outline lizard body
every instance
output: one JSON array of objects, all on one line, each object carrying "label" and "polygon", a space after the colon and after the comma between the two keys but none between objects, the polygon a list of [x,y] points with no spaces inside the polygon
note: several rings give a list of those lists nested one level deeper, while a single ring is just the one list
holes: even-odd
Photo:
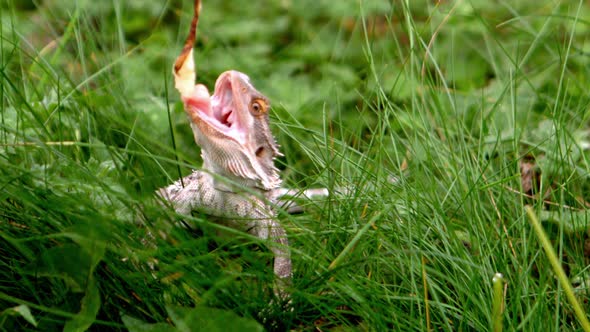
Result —
[{"label": "lizard body", "polygon": [[[231,69],[218,76],[212,96],[203,84],[195,84],[196,76],[193,55],[193,47],[196,37],[196,29],[201,7],[200,0],[195,0],[194,15],[185,45],[173,68],[176,88],[179,92],[194,135],[195,142],[201,147],[203,170],[197,171],[167,187],[160,189],[157,193],[168,201],[178,213],[189,214],[194,210],[203,210],[212,216],[226,218],[229,226],[244,230],[260,238],[269,240],[269,248],[274,254],[274,272],[280,279],[279,286],[290,280],[292,268],[286,233],[276,218],[275,205],[280,196],[289,192],[280,188],[281,182],[278,169],[274,165],[274,160],[280,153],[269,126],[268,112],[270,104],[267,98],[255,89],[247,75]],[[280,286],[277,293],[285,294]]]},{"label": "lizard body", "polygon": [[225,218],[225,225],[246,231],[262,239],[268,239],[272,241],[270,248],[275,257],[273,270],[278,277],[286,281],[291,277],[291,263],[286,233],[276,219],[274,204],[277,200],[279,192],[275,190],[254,192],[239,192],[222,190],[216,187],[216,178],[205,171],[195,171],[191,174],[160,190],[159,194],[172,204],[177,213],[188,215],[193,211],[200,210],[213,216]]}]

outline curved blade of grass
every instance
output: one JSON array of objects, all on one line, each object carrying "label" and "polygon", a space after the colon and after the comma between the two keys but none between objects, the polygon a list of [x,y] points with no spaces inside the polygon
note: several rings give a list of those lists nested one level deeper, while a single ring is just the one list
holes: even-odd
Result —
[{"label": "curved blade of grass", "polygon": [[590,323],[584,311],[575,296],[572,285],[570,283],[561,265],[560,264],[556,254],[539,221],[531,206],[526,206],[525,209],[529,218],[529,220],[535,231],[543,247],[557,277],[563,288],[568,300],[572,306],[577,317],[584,331],[590,332]]},{"label": "curved blade of grass", "polygon": [[342,260],[346,255],[348,253],[352,250],[355,245],[366,232],[382,214],[377,214],[366,223],[357,233],[353,238],[340,253],[332,262],[329,266],[328,271],[334,269]]}]

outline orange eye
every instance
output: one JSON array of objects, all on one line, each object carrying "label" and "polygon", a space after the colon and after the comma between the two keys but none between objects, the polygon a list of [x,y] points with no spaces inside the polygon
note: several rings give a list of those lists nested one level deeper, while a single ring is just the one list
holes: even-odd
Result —
[{"label": "orange eye", "polygon": [[251,112],[255,115],[260,115],[266,113],[268,105],[267,104],[263,99],[255,99],[250,103],[250,108]]}]

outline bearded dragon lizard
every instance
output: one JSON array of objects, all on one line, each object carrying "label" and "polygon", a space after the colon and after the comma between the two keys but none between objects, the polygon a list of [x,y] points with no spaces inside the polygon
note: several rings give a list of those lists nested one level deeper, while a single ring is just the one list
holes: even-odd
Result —
[{"label": "bearded dragon lizard", "polygon": [[[274,255],[274,272],[280,279],[280,285],[291,280],[292,268],[286,232],[276,219],[275,206],[282,196],[294,194],[291,190],[280,188],[281,182],[278,169],[274,166],[274,159],[281,155],[269,127],[269,100],[253,86],[248,76],[238,71],[230,70],[219,75],[212,96],[204,85],[195,83],[196,78],[193,49],[201,6],[200,0],[195,0],[194,14],[189,33],[180,56],[175,61],[173,72],[176,88],[179,92],[194,135],[195,142],[200,146],[203,163],[203,171],[197,171],[167,187],[160,189],[159,194],[170,203],[178,213],[189,214],[194,210],[204,210],[210,215],[226,218],[230,226],[242,229],[260,238],[269,240],[269,248]],[[302,193],[307,196],[326,195],[325,191],[311,189]]]}]

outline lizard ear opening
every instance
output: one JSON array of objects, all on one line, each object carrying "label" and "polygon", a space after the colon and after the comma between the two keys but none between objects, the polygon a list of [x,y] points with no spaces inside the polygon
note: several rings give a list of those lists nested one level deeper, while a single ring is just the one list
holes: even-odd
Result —
[{"label": "lizard ear opening", "polygon": [[259,158],[263,157],[263,156],[265,152],[265,151],[264,147],[260,146],[255,152],[256,157]]}]

